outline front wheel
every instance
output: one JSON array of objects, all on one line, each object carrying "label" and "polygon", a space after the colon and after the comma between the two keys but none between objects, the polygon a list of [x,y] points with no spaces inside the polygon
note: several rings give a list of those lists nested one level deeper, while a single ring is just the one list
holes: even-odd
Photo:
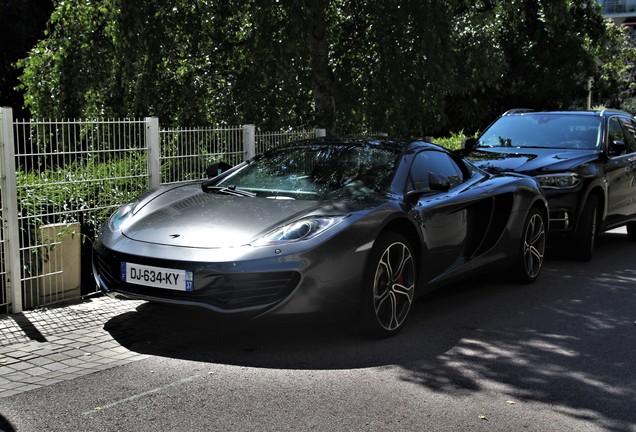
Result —
[{"label": "front wheel", "polygon": [[388,337],[397,333],[404,325],[414,299],[414,294],[417,277],[415,259],[412,249],[407,239],[398,233],[390,232],[385,232],[378,237],[372,250],[370,258],[365,271],[365,277],[363,297],[362,323],[367,333],[377,337]]},{"label": "front wheel", "polygon": [[513,275],[520,283],[531,283],[538,277],[541,270],[544,258],[546,243],[546,229],[545,218],[542,212],[536,208],[532,208],[526,218],[524,223],[521,246],[517,262],[513,269]]},{"label": "front wheel", "polygon": [[592,257],[596,239],[598,232],[598,198],[593,195],[589,196],[579,219],[573,244],[574,246],[573,256],[582,261],[589,261]]}]

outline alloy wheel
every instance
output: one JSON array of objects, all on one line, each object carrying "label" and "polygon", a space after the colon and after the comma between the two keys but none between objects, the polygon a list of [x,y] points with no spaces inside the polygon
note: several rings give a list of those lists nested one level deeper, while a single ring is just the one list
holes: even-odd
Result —
[{"label": "alloy wheel", "polygon": [[375,313],[378,322],[385,330],[392,331],[400,327],[406,319],[414,298],[415,276],[415,270],[413,257],[409,248],[406,244],[400,242],[390,243],[382,254],[376,268],[373,286],[373,301]]},{"label": "alloy wheel", "polygon": [[546,235],[544,222],[542,216],[537,212],[532,215],[526,227],[523,249],[523,257],[526,273],[529,279],[533,279],[537,277],[542,267],[544,257],[546,240]]}]

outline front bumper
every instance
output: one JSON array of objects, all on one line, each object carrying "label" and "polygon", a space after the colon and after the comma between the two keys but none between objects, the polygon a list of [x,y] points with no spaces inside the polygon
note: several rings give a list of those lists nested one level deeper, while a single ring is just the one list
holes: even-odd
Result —
[{"label": "front bumper", "polygon": [[573,232],[577,225],[580,209],[581,193],[579,190],[567,193],[560,191],[555,191],[543,190],[547,199],[549,208],[549,232],[554,233],[566,234]]},{"label": "front bumper", "polygon": [[[220,312],[227,312],[266,308],[283,300],[297,287],[301,278],[299,272],[294,270],[263,272],[242,272],[234,273],[220,270],[209,264],[197,262],[182,263],[171,261],[151,259],[110,251],[98,244],[93,251],[93,268],[96,279],[102,291],[110,295],[185,304],[198,304]],[[195,269],[193,284],[196,289],[190,292],[163,289],[124,282],[121,277],[121,265],[123,261],[131,263],[187,270]]]},{"label": "front bumper", "polygon": [[[203,307],[217,314],[228,316],[254,317],[264,315],[307,315],[349,313],[360,305],[362,273],[368,252],[354,252],[343,244],[341,239],[332,239],[314,249],[286,254],[265,254],[261,252],[247,259],[196,261],[174,259],[177,255],[171,258],[158,258],[127,253],[109,248],[99,241],[93,247],[93,272],[97,283],[101,290],[112,297],[121,297],[182,305]],[[121,272],[121,262],[172,269],[192,271],[194,289],[190,292],[173,290],[123,282]],[[126,250],[136,250],[128,246]],[[182,258],[187,251],[183,251]]]}]

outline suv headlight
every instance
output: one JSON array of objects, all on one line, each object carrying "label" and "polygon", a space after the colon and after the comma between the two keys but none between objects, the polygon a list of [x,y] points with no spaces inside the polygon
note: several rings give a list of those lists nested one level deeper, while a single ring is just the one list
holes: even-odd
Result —
[{"label": "suv headlight", "polygon": [[543,188],[562,189],[566,189],[573,188],[579,185],[582,181],[582,177],[575,173],[562,173],[558,174],[540,175],[535,177],[539,182]]}]

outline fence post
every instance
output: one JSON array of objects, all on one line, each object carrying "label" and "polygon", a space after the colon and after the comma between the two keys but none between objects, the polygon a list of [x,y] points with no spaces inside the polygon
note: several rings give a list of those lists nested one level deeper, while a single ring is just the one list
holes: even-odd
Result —
[{"label": "fence post", "polygon": [[145,117],[146,125],[146,134],[145,138],[146,140],[148,161],[147,162],[149,184],[149,188],[152,189],[159,187],[161,183],[160,160],[159,122],[158,117]]},{"label": "fence post", "polygon": [[255,126],[248,124],[246,125],[242,125],[243,148],[245,161],[255,156],[256,151],[255,150]]},{"label": "fence post", "polygon": [[15,149],[12,108],[0,108],[0,188],[2,192],[2,213],[4,237],[4,254],[6,279],[7,300],[10,300],[12,313],[20,313],[23,309],[22,289],[21,280],[18,219],[15,162]]},{"label": "fence post", "polygon": [[322,128],[317,128],[316,131],[316,137],[326,137],[326,129]]}]

